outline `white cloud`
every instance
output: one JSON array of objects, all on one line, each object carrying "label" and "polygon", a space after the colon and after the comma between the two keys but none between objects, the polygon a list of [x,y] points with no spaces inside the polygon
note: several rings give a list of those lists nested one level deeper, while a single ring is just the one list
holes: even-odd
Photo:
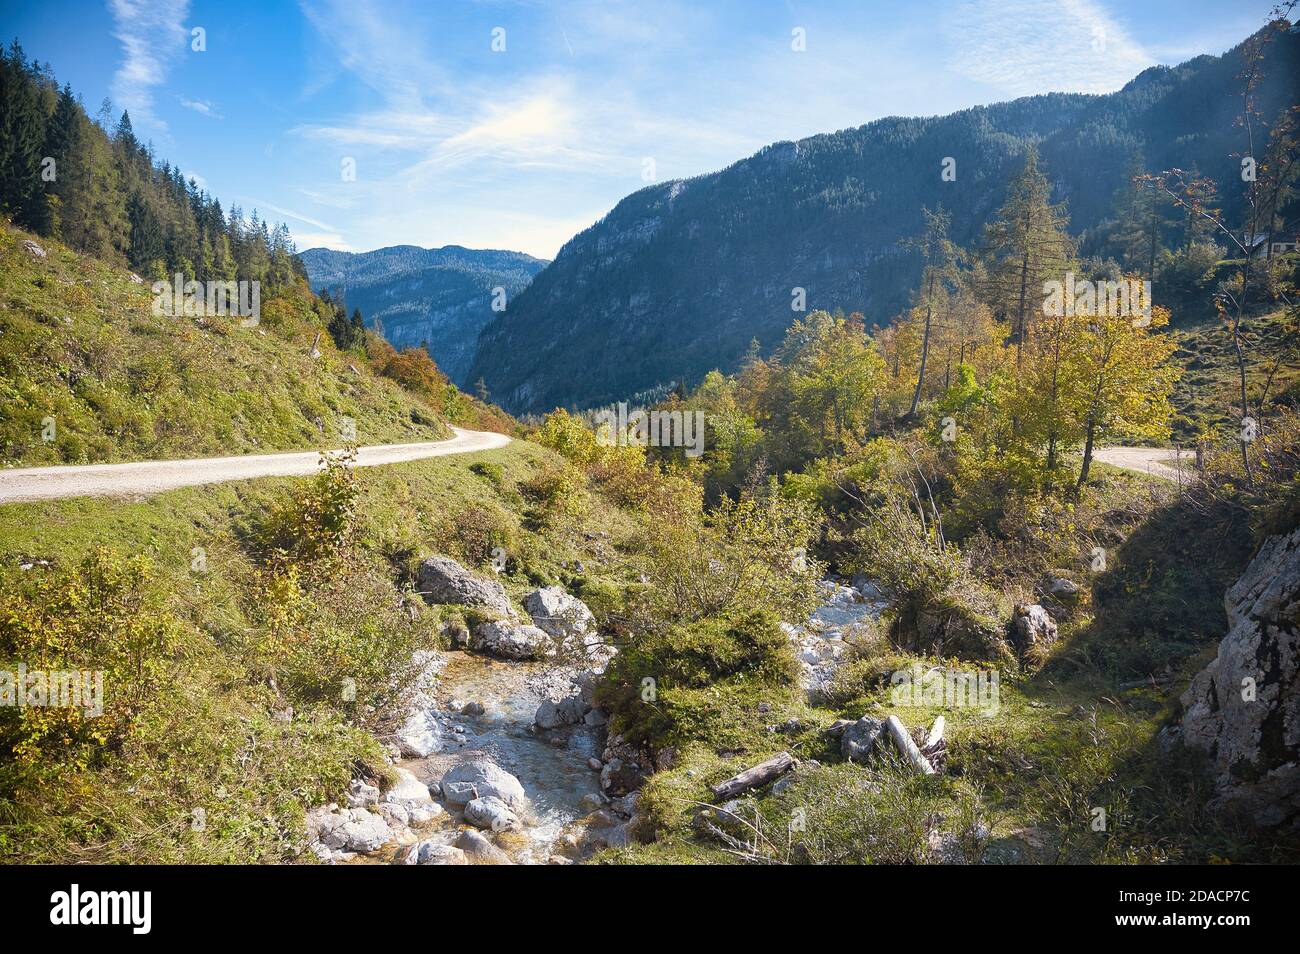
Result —
[{"label": "white cloud", "polygon": [[1118,89],[1139,72],[1157,62],[1096,0],[967,0],[942,20],[953,52],[952,67],[960,73],[1010,96],[1030,95],[1046,91],[1102,93]]},{"label": "white cloud", "polygon": [[111,89],[116,105],[131,113],[133,126],[165,132],[166,125],[153,111],[153,89],[164,82],[172,62],[187,49],[188,33],[183,24],[189,8],[188,0],[110,0],[109,5],[114,21],[113,35],[122,44],[123,60],[114,77]]},{"label": "white cloud", "polygon": [[216,109],[214,104],[206,100],[196,100],[178,96],[178,100],[182,106],[210,118],[221,119],[225,118]]},{"label": "white cloud", "polygon": [[291,235],[296,246],[299,251],[320,247],[340,251],[356,251],[339,233],[329,232],[325,233],[301,231],[290,229]]}]

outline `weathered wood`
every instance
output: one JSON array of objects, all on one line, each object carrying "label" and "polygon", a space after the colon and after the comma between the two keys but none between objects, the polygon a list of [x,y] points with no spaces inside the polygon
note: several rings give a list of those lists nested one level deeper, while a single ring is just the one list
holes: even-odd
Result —
[{"label": "weathered wood", "polygon": [[931,753],[943,743],[946,724],[944,717],[941,715],[936,718],[930,729],[924,746],[923,751],[927,753]]},{"label": "weathered wood", "polygon": [[896,716],[892,715],[886,719],[886,727],[895,743],[911,764],[917,771],[927,775],[935,774],[935,770],[929,761],[916,745],[902,722]]},{"label": "weathered wood", "polygon": [[718,798],[730,798],[749,790],[767,784],[789,770],[794,764],[794,759],[789,752],[782,752],[712,787],[713,794]]}]

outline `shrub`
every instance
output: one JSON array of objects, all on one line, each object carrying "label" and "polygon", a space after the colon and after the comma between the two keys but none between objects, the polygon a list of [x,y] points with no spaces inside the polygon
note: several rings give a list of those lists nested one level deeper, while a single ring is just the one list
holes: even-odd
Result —
[{"label": "shrub", "polygon": [[257,627],[251,640],[252,666],[265,672],[288,701],[298,706],[325,705],[368,727],[381,713],[393,710],[416,676],[413,653],[437,645],[437,615],[409,592],[395,602],[390,579],[360,562],[338,559],[308,588],[298,565],[282,563],[254,570],[253,585],[249,587],[250,615]]},{"label": "shrub", "polygon": [[723,498],[718,507],[704,515],[655,507],[648,529],[647,572],[651,585],[642,600],[641,615],[648,626],[656,620],[692,621],[727,612],[734,608],[766,607],[785,620],[803,619],[815,603],[815,585],[820,569],[806,554],[818,526],[811,510],[800,502],[769,491],[745,496],[739,501]]},{"label": "shrub", "polygon": [[495,550],[499,548],[509,554],[515,554],[518,529],[516,518],[506,510],[494,504],[468,503],[445,521],[437,541],[440,549],[454,551],[459,557],[473,564],[484,564],[493,559]]},{"label": "shrub", "polygon": [[84,706],[0,707],[0,753],[23,767],[46,761],[84,766],[105,749],[118,747],[129,734],[137,717],[153,700],[162,683],[169,658],[178,641],[180,627],[156,588],[152,564],[144,557],[127,557],[103,547],[90,553],[73,571],[41,574],[30,582],[0,594],[0,657],[25,666],[29,674],[79,671],[102,672],[102,715],[96,715]]},{"label": "shrub", "polygon": [[612,660],[597,690],[597,699],[614,713],[617,729],[633,742],[661,742],[672,730],[685,708],[674,704],[690,700],[689,693],[675,698],[672,693],[684,690],[719,691],[723,683],[742,684],[751,687],[789,687],[796,683],[798,669],[791,644],[772,613],[762,610],[751,610],[640,634]]},{"label": "shrub", "polygon": [[964,659],[1010,661],[1011,655],[1005,641],[997,595],[977,578],[957,546],[946,543],[936,518],[927,519],[920,504],[914,507],[896,493],[862,516],[865,522],[852,535],[855,551],[846,561],[850,569],[866,573],[892,599],[892,636],[896,646],[936,656],[953,655]]},{"label": "shrub", "polygon": [[540,467],[533,477],[520,486],[520,491],[536,508],[535,519],[539,527],[554,528],[566,519],[580,515],[586,508],[585,480],[581,472],[570,465],[548,465]]},{"label": "shrub", "polygon": [[374,354],[372,365],[376,372],[395,381],[405,389],[424,398],[437,410],[442,410],[445,403],[449,381],[426,351],[421,348],[408,348],[398,352],[380,338],[372,334],[367,336],[367,350]]},{"label": "shrub", "polygon": [[307,562],[332,555],[346,544],[352,531],[359,490],[355,473],[350,465],[355,461],[355,451],[350,451],[342,455],[321,454],[321,462],[324,469],[312,480],[295,488],[288,497],[270,508],[256,533],[257,541],[263,549],[280,553],[292,560]]}]

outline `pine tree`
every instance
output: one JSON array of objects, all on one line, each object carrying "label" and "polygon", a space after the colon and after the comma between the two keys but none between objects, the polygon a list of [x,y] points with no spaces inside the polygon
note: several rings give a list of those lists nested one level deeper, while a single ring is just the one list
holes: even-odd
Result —
[{"label": "pine tree", "polygon": [[8,212],[17,224],[47,235],[50,227],[50,209],[41,176],[46,119],[42,106],[35,68],[27,64],[25,55],[15,39],[8,52],[0,57],[0,212]]},{"label": "pine tree", "polygon": [[1017,365],[1021,362],[1022,351],[1035,315],[1041,305],[1043,282],[1061,279],[1074,247],[1066,232],[1067,220],[1062,206],[1050,204],[1051,185],[1039,168],[1037,152],[1032,147],[1027,154],[1023,170],[1010,186],[1006,200],[985,232],[985,253],[988,265],[987,295],[994,312],[1011,321],[1011,333],[1016,345]]}]

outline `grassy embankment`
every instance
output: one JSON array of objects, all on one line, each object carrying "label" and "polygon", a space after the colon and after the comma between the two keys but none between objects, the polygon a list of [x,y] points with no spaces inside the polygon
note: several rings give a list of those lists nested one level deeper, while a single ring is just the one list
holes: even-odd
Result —
[{"label": "grassy embankment", "polygon": [[[247,862],[302,858],[301,819],[305,808],[339,796],[355,773],[383,778],[383,759],[372,733],[382,734],[409,671],[410,653],[438,643],[440,614],[410,593],[411,571],[423,555],[448,552],[490,574],[491,548],[501,546],[511,555],[503,581],[517,597],[535,585],[562,582],[599,606],[621,575],[630,518],[586,491],[557,502],[529,482],[554,466],[555,454],[517,441],[501,450],[356,471],[352,478],[266,479],[179,490],[144,500],[83,499],[0,507],[0,569],[6,666],[46,659],[50,668],[109,668],[106,717],[52,726],[19,722],[8,709],[0,741],[22,755],[0,768],[0,856],[9,861]],[[334,540],[327,552],[276,552],[267,548],[286,527],[299,539]],[[118,644],[145,647],[129,660],[142,662],[147,679],[119,665]],[[58,613],[39,639],[30,617]],[[355,680],[355,702],[338,691],[345,677]],[[191,826],[196,807],[207,812],[203,831]]]},{"label": "grassy embankment", "polygon": [[[156,317],[150,285],[133,283],[129,272],[73,252],[56,242],[41,240],[48,257],[38,259],[23,247],[29,234],[5,225],[0,231],[0,463],[27,465],[112,462],[307,449],[342,445],[348,419],[355,425],[357,442],[368,444],[437,440],[451,436],[434,406],[373,371],[363,357],[337,351],[314,300],[304,286],[261,302],[261,321],[256,328],[241,327],[238,317]],[[315,340],[321,357],[310,357]]]}]

